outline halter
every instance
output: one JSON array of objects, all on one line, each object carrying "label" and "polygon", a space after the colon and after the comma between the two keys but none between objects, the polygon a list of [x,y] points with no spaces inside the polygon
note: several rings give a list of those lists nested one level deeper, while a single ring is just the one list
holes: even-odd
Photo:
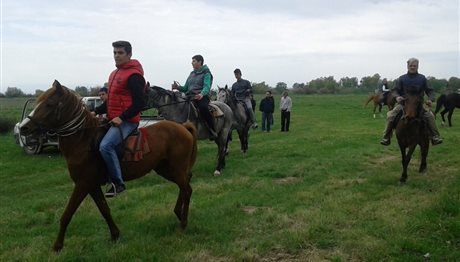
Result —
[{"label": "halter", "polygon": [[[85,109],[83,106],[81,106],[77,116],[61,126],[55,129],[48,129],[53,131],[59,136],[69,136],[74,134],[81,129],[82,126],[86,119],[86,115],[84,115]],[[41,129],[45,130],[47,129],[42,128],[42,125],[35,120],[34,120],[32,116],[28,115],[27,118]],[[58,112],[58,117],[60,114],[60,112]]]}]

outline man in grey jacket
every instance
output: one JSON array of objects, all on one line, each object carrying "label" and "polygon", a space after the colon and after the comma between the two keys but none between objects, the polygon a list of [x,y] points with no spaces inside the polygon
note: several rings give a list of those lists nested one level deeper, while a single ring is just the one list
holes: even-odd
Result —
[{"label": "man in grey jacket", "polygon": [[232,86],[231,92],[237,100],[242,102],[244,105],[247,116],[251,119],[252,126],[255,130],[258,126],[256,122],[254,112],[252,109],[252,105],[250,96],[252,93],[252,87],[249,81],[248,80],[242,79],[242,75],[241,70],[237,68],[237,69],[234,70],[234,75],[237,80]]}]

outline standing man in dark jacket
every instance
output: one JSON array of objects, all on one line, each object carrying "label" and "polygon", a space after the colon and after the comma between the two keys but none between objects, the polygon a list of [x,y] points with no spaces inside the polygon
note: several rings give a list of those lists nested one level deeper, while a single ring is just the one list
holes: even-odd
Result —
[{"label": "standing man in dark jacket", "polygon": [[211,88],[212,82],[212,75],[207,65],[204,65],[204,60],[203,56],[199,55],[192,56],[192,64],[193,70],[190,74],[185,83],[183,87],[176,81],[173,82],[172,87],[173,90],[176,89],[182,92],[185,92],[187,96],[192,96],[199,110],[201,118],[203,117],[208,128],[210,133],[210,139],[214,140],[217,138],[217,134],[214,128],[213,117],[209,110],[209,105],[210,101],[209,94]]},{"label": "standing man in dark jacket", "polygon": [[[399,112],[403,109],[400,103],[404,100],[404,97],[407,93],[416,94],[423,98],[425,93],[429,98],[427,102],[431,107],[431,103],[435,101],[433,90],[427,86],[427,78],[423,75],[418,73],[419,60],[415,58],[410,58],[407,62],[408,73],[399,77],[396,87],[393,92],[398,103],[393,109],[387,113],[387,120],[383,138],[380,143],[383,145],[390,145],[391,142],[392,130],[394,126],[394,121]],[[431,111],[425,110],[423,116],[424,120],[427,124],[431,137],[432,144],[435,145],[441,144],[443,141],[436,126],[434,116]]]},{"label": "standing man in dark jacket", "polygon": [[108,84],[108,95],[106,103],[106,112],[100,111],[100,113],[106,113],[111,126],[101,141],[99,148],[100,153],[106,164],[108,170],[111,186],[104,196],[109,197],[113,197],[125,190],[125,186],[122,176],[119,160],[115,148],[122,143],[124,139],[138,127],[140,120],[140,112],[143,107],[143,98],[145,83],[143,68],[139,61],[131,58],[132,54],[132,48],[130,43],[125,41],[112,42],[115,64],[117,68],[110,74]]},{"label": "standing man in dark jacket", "polygon": [[259,107],[259,109],[262,113],[262,131],[270,132],[270,128],[271,122],[273,118],[273,114],[275,106],[274,105],[274,99],[272,95],[271,91],[266,91],[266,97],[261,100]]}]

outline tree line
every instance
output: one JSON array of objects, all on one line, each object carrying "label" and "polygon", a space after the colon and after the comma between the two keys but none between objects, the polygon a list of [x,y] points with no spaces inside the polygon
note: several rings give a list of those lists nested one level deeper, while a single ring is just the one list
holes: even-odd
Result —
[{"label": "tree line", "polygon": [[[343,77],[338,80],[331,76],[317,78],[305,83],[295,83],[289,88],[285,82],[279,82],[273,87],[264,82],[252,82],[253,93],[262,94],[269,90],[276,94],[280,94],[288,89],[291,93],[298,94],[336,94],[359,93],[366,93],[373,92],[380,88],[383,78],[377,73],[372,76],[364,76],[359,81],[357,77]],[[429,86],[434,89],[436,93],[452,92],[460,89],[460,78],[456,77],[451,77],[448,79],[440,79],[430,76],[427,78]],[[4,94],[0,92],[0,97],[25,97],[23,96],[36,97],[40,95],[45,91],[39,89],[35,90],[35,94],[25,94],[19,87],[8,87]],[[73,90],[81,96],[97,96],[98,92],[101,87],[107,87],[109,83],[104,83],[104,85],[92,87],[78,86]],[[397,79],[391,80],[390,78],[388,82],[391,88],[395,87]]]}]

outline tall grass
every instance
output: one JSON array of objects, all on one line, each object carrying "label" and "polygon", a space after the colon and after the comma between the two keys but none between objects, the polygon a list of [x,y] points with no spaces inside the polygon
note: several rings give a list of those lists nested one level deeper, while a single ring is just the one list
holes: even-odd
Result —
[{"label": "tall grass", "polygon": [[189,226],[183,233],[173,212],[178,190],[175,185],[153,174],[147,177],[128,183],[128,190],[117,198],[109,200],[113,216],[121,231],[121,238],[117,243],[110,242],[108,228],[91,199],[86,199],[75,215],[68,229],[64,250],[58,254],[51,253],[51,246],[56,237],[60,218],[72,189],[72,183],[67,174],[65,161],[59,153],[49,150],[38,156],[26,156],[15,143],[11,134],[0,135],[0,228],[2,238],[0,242],[0,260],[51,261],[85,260],[192,261],[309,261],[327,260],[340,261],[418,261],[430,258],[434,261],[454,261],[460,257],[460,188],[458,147],[460,140],[460,113],[454,113],[452,128],[438,127],[445,141],[442,145],[430,148],[427,173],[418,175],[419,153],[418,149],[409,167],[407,186],[398,186],[401,169],[399,152],[395,140],[389,148],[378,144],[383,129],[384,117],[372,119],[372,108],[361,108],[366,99],[364,95],[316,96],[294,96],[290,133],[279,133],[279,113],[275,112],[275,126],[272,133],[251,130],[249,152],[245,157],[239,151],[239,142],[235,136],[223,175],[219,177],[212,177],[216,156],[216,145],[206,141],[200,141],[198,159],[193,171],[192,186],[194,190],[190,207]]}]

